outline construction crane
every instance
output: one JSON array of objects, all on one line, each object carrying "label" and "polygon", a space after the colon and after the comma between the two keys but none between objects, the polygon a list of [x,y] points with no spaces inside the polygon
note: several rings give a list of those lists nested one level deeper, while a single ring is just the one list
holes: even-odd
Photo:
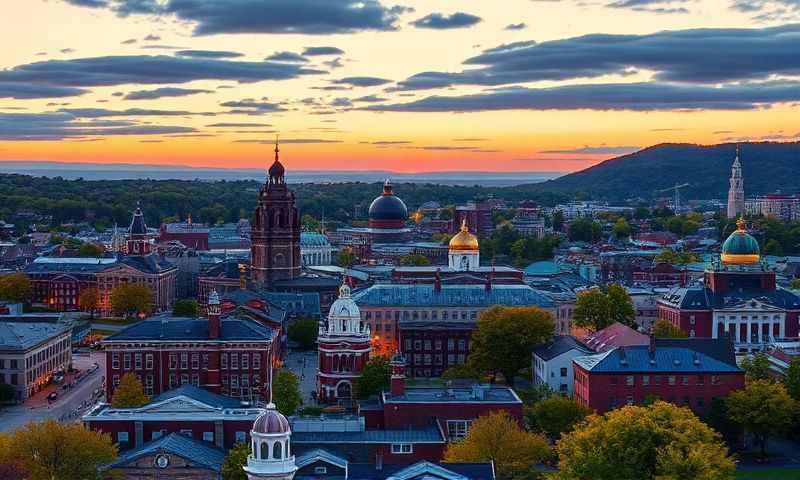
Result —
[{"label": "construction crane", "polygon": [[656,193],[662,193],[670,190],[674,191],[674,210],[676,214],[679,212],[679,205],[680,197],[679,190],[690,185],[689,183],[680,184],[676,183],[674,186],[659,190],[656,191]]}]

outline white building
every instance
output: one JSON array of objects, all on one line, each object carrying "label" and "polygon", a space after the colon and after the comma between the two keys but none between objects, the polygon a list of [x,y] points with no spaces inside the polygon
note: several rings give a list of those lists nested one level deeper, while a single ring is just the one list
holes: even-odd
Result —
[{"label": "white building", "polygon": [[303,266],[331,265],[333,248],[328,239],[324,234],[313,232],[301,232],[300,237],[300,245],[301,261]]},{"label": "white building", "polygon": [[569,395],[573,394],[573,369],[572,362],[574,358],[595,353],[588,347],[570,335],[557,335],[548,342],[534,349],[532,356],[532,364],[533,380],[536,385],[548,385],[551,390]]},{"label": "white building", "polygon": [[448,256],[448,262],[450,270],[459,271],[476,271],[480,265],[480,257],[479,246],[477,237],[469,232],[465,218],[462,222],[461,229],[457,234],[453,236],[449,243]]}]

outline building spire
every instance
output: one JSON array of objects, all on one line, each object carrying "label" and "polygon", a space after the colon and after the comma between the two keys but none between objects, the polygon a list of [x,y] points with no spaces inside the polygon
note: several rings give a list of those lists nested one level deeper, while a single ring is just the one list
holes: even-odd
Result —
[{"label": "building spire", "polygon": [[279,134],[276,134],[275,143],[275,148],[274,150],[275,154],[275,162],[278,162],[279,160]]}]

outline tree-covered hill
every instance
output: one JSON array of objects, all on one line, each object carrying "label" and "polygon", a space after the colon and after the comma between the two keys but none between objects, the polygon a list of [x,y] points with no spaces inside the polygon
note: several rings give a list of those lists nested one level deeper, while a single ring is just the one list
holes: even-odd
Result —
[{"label": "tree-covered hill", "polygon": [[[730,171],[736,150],[735,142],[708,146],[688,144],[659,144],[631,154],[611,159],[584,170],[542,183],[523,186],[522,190],[533,192],[552,192],[566,194],[580,193],[582,197],[595,199],[622,200],[640,197],[646,199],[663,196],[670,196],[670,192],[655,192],[677,184],[690,183],[681,192],[682,198],[697,199],[726,198]],[[740,159],[742,164],[746,195],[769,193],[778,190],[788,193],[800,192],[796,179],[800,176],[800,142],[779,143],[775,142],[740,143]]]}]

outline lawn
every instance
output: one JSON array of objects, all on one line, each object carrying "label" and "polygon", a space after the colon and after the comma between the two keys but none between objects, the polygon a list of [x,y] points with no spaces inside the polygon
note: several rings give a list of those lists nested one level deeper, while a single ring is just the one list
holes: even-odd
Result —
[{"label": "lawn", "polygon": [[739,480],[759,480],[763,479],[778,480],[796,480],[800,479],[800,467],[774,467],[772,468],[747,468],[737,470],[736,479]]}]

